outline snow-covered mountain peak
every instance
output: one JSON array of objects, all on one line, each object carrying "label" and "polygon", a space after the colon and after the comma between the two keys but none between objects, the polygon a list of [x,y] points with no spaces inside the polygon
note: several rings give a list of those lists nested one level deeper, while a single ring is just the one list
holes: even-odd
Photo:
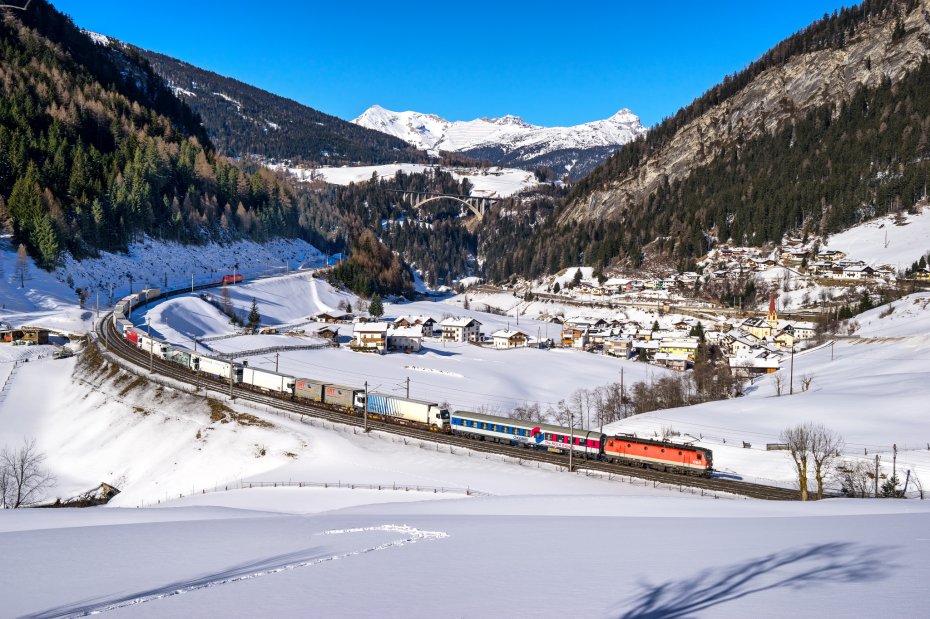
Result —
[{"label": "snow-covered mountain peak", "polygon": [[549,165],[556,169],[564,167],[566,171],[588,171],[617,148],[646,132],[638,117],[625,107],[607,119],[566,127],[546,127],[530,124],[515,114],[494,118],[483,118],[467,121],[449,121],[436,115],[410,111],[396,112],[374,105],[351,122],[395,136],[419,148],[431,151],[446,151],[461,152],[508,165]]}]

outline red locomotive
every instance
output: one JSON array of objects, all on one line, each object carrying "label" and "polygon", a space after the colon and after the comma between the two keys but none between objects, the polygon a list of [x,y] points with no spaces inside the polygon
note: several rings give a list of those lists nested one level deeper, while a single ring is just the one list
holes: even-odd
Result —
[{"label": "red locomotive", "polygon": [[239,283],[243,281],[243,276],[240,274],[233,275],[223,275],[221,282],[224,285]]}]

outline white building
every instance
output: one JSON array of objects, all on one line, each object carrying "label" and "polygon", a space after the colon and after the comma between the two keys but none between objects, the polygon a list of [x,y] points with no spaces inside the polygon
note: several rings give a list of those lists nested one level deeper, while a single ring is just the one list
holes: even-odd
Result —
[{"label": "white building", "polygon": [[506,349],[526,347],[528,340],[528,335],[518,330],[500,330],[492,333],[493,347],[499,349]]},{"label": "white building", "polygon": [[441,340],[449,342],[461,342],[478,341],[481,335],[480,330],[481,323],[473,318],[465,317],[453,317],[445,319],[439,323],[442,333]]},{"label": "white building", "polygon": [[388,327],[387,323],[379,322],[367,322],[365,323],[355,323],[354,327],[353,336],[352,348],[356,350],[372,351],[384,354],[387,348],[387,331]]},{"label": "white building", "polygon": [[387,331],[386,342],[388,350],[397,350],[405,352],[416,352],[420,350],[423,333],[421,325],[414,326],[400,327],[391,326]]}]

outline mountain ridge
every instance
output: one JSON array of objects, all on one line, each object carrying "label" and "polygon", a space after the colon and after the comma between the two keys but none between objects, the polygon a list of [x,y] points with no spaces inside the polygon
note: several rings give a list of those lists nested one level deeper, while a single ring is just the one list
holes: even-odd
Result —
[{"label": "mountain ridge", "polygon": [[[576,177],[590,169],[619,147],[647,132],[636,115],[625,107],[609,118],[567,127],[548,127],[532,124],[515,115],[492,118],[485,117],[466,121],[449,121],[437,115],[410,111],[396,112],[375,104],[354,119],[353,123],[397,137],[418,148],[429,151],[448,151],[461,153],[471,157],[489,159],[496,164],[522,166],[546,165],[558,173],[567,173]],[[565,161],[565,152],[569,152],[575,157]]]}]

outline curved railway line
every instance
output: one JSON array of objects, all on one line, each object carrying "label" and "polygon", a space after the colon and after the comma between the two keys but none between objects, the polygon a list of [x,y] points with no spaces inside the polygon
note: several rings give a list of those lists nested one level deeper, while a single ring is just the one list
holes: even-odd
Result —
[{"label": "curved railway line", "polygon": [[[686,486],[707,491],[728,493],[757,499],[778,500],[798,500],[798,494],[795,490],[728,479],[693,477],[575,457],[573,468],[630,477],[671,485]],[[154,372],[198,388],[207,386],[220,393],[229,391],[229,383],[203,375],[195,375],[172,363],[153,357],[134,346],[119,334],[112,319],[112,313],[107,313],[95,328],[97,336],[108,351],[146,372],[151,364]],[[368,428],[421,440],[425,440],[484,453],[498,454],[525,461],[541,462],[567,468],[569,463],[568,456],[490,442],[484,442],[385,422],[368,418],[367,423]],[[317,418],[350,426],[363,427],[365,422],[361,417],[302,402],[298,402],[260,393],[234,386],[232,390],[233,397],[275,408],[285,412]],[[165,293],[162,298],[188,292],[184,290]]]}]

